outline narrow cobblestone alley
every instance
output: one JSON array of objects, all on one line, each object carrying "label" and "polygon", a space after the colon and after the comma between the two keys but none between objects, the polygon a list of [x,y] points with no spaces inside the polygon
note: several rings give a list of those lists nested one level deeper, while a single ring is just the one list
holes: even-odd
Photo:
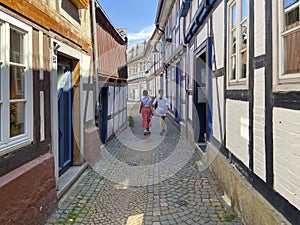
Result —
[{"label": "narrow cobblestone alley", "polygon": [[[48,221],[46,225],[55,224],[69,224],[138,225],[143,224],[147,225],[182,224],[202,224],[215,225],[219,224],[238,225],[242,224],[229,206],[225,202],[217,183],[208,169],[203,170],[199,169],[199,157],[196,153],[188,154],[182,150],[181,135],[174,125],[167,121],[167,134],[162,137],[156,132],[157,118],[152,119],[153,131],[151,135],[146,137],[142,134],[141,121],[137,104],[129,106],[129,115],[133,117],[135,127],[126,129],[122,134],[118,135],[108,143],[105,149],[116,159],[123,162],[129,168],[145,170],[137,176],[129,170],[124,173],[126,169],[113,163],[104,163],[103,168],[97,163],[93,164],[74,185],[69,192],[59,203],[59,209]],[[183,166],[183,162],[174,162],[173,153],[179,150],[182,154],[177,154],[177,158],[184,158],[183,154],[190,157]],[[153,168],[147,167],[159,164],[164,161],[163,167],[173,166],[172,172],[162,169],[158,166]],[[151,150],[153,140],[159,140],[160,144]],[[168,157],[181,168],[178,172]],[[137,147],[143,149],[138,152]]]}]

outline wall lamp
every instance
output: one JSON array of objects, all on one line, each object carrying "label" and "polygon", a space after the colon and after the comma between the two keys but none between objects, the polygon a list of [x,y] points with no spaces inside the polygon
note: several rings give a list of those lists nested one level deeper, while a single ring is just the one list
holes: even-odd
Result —
[{"label": "wall lamp", "polygon": [[166,71],[170,65],[169,63],[164,63],[163,66],[163,67]]},{"label": "wall lamp", "polygon": [[161,28],[159,26],[159,24],[156,24],[156,29],[163,33],[164,35],[165,31]]},{"label": "wall lamp", "polygon": [[53,50],[55,55],[57,55],[57,50],[61,47],[58,43],[54,42],[53,44],[54,44]]}]

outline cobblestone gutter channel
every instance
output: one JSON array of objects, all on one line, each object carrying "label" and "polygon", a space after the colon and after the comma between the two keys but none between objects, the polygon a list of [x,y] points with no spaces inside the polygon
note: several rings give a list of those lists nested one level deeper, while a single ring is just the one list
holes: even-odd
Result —
[{"label": "cobblestone gutter channel", "polygon": [[[197,163],[200,159],[195,153],[186,164],[177,172],[169,178],[159,180],[153,184],[143,186],[126,184],[126,182],[118,183],[103,177],[90,168],[82,176],[63,199],[59,202],[59,208],[55,214],[48,220],[47,225],[54,224],[92,224],[115,225],[139,225],[196,224],[220,225],[218,224],[235,225],[242,225],[242,224],[229,206],[225,202],[222,197],[222,193],[209,170],[199,171]],[[174,150],[174,145],[179,142],[180,134],[176,128],[168,121],[168,130],[166,136],[158,147],[150,151],[137,151],[123,144],[118,137],[109,142],[106,148],[114,158],[125,163],[130,167],[135,167],[151,165],[161,162],[170,156]],[[133,118],[135,126],[131,130],[133,135],[138,139],[147,141],[147,137],[143,137],[140,125],[140,115],[136,113],[136,105],[130,113]],[[107,170],[107,174],[113,175],[120,173],[122,168],[111,165]],[[155,171],[146,178],[149,180],[159,178],[160,171]],[[127,136],[126,140],[134,140],[133,137]],[[155,129],[155,123],[152,128]]]}]

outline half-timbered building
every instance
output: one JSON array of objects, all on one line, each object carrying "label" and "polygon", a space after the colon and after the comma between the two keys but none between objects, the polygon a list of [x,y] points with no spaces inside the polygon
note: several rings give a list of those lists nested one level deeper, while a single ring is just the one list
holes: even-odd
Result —
[{"label": "half-timbered building", "polygon": [[[127,100],[126,89],[127,70],[126,63],[126,51],[127,41],[121,37],[99,5],[98,1],[78,0],[38,1],[20,0],[12,1],[8,0],[0,2],[0,140],[0,224],[43,224],[48,216],[56,209],[58,200],[87,166],[89,156],[99,152],[101,143],[105,143],[108,138],[120,130],[127,120],[126,104]],[[97,124],[100,128],[100,137],[98,130]]]},{"label": "half-timbered building", "polygon": [[232,206],[240,212],[246,224],[298,224],[300,220],[299,157],[300,140],[299,125],[300,118],[299,103],[300,78],[299,73],[299,0],[264,0],[204,0],[168,1],[160,0],[157,11],[156,23],[158,28],[155,32],[165,34],[164,63],[169,66],[166,72],[165,87],[171,106],[172,117],[203,156],[207,159],[214,174],[231,200]]}]

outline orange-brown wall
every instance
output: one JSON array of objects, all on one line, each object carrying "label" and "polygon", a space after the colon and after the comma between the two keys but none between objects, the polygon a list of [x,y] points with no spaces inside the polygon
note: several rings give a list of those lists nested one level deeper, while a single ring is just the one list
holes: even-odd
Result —
[{"label": "orange-brown wall", "polygon": [[72,23],[62,16],[58,11],[47,5],[44,1],[38,0],[1,0],[0,4],[12,10],[31,21],[49,31],[52,31],[80,46],[84,51],[88,51],[88,47],[91,46],[91,42],[90,38],[86,34],[86,32],[79,32],[81,30],[72,25]]}]

